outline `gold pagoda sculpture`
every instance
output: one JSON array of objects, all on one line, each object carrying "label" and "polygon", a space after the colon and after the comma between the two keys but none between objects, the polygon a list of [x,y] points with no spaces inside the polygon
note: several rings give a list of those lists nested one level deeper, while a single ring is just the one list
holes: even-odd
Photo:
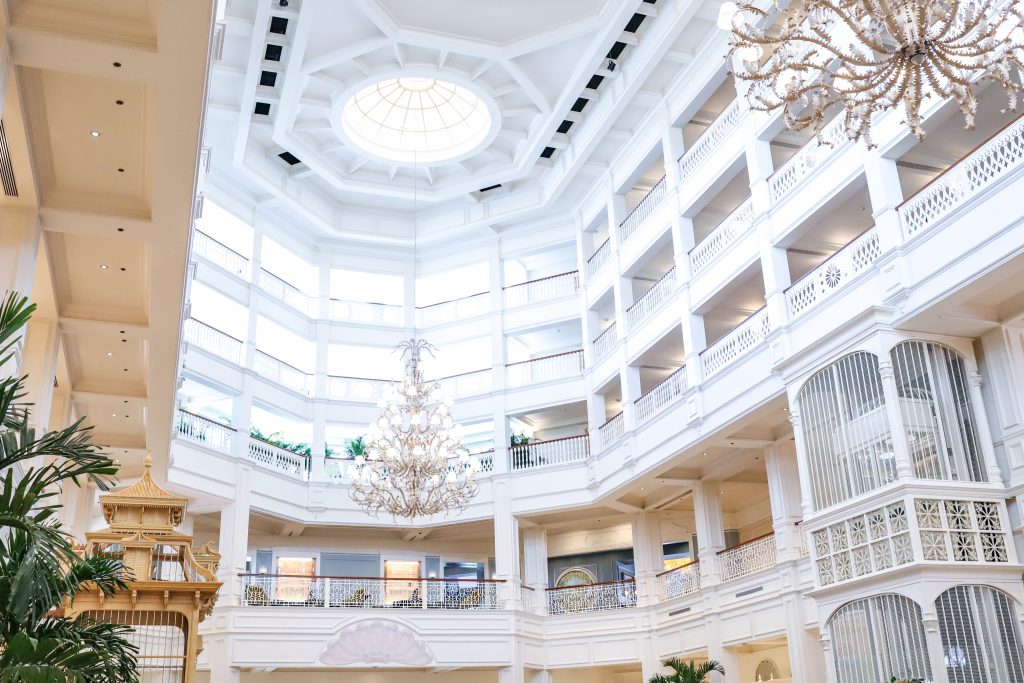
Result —
[{"label": "gold pagoda sculpture", "polygon": [[147,454],[143,474],[139,481],[123,490],[99,497],[107,529],[86,533],[85,554],[108,554],[122,559],[128,573],[126,590],[107,596],[94,589],[82,592],[64,607],[64,616],[73,617],[83,613],[98,620],[129,625],[135,630],[130,639],[137,647],[139,678],[142,683],[193,683],[196,659],[201,648],[198,625],[212,610],[221,584],[215,578],[221,556],[207,547],[193,551],[192,537],[176,530],[184,518],[188,500],[164,490],[151,477],[152,460]]}]

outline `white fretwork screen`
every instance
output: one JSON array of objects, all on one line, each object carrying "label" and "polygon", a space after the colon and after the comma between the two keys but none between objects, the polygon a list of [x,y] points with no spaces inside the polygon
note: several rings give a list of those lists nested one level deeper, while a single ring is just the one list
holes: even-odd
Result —
[{"label": "white fretwork screen", "polygon": [[906,437],[915,474],[918,478],[965,481],[983,481],[987,479],[976,431],[966,371],[962,357],[951,348],[932,342],[909,341],[900,343],[892,349],[891,354]]},{"label": "white fretwork screen", "polygon": [[1016,606],[1006,594],[987,586],[957,586],[944,592],[936,602],[945,662],[950,683],[1001,683],[1011,681],[1024,681],[1024,655]]},{"label": "white fretwork screen", "polygon": [[931,680],[931,674],[920,607],[909,598],[893,594],[884,594],[862,599],[844,605],[829,619],[828,628],[831,638],[838,683],[877,683],[888,680],[892,677]]},{"label": "white fretwork screen", "polygon": [[841,359],[815,374],[800,391],[798,399],[805,448],[809,462],[812,496],[815,509],[829,507],[892,482],[896,475],[891,433],[886,411],[878,360],[873,354],[858,352]]},{"label": "white fretwork screen", "polygon": [[184,679],[184,667],[186,659],[187,623],[185,615],[171,611],[163,612],[123,610],[86,611],[83,615],[98,621],[128,625],[134,629],[127,639],[138,648],[137,656],[139,679],[140,683],[181,683]]}]

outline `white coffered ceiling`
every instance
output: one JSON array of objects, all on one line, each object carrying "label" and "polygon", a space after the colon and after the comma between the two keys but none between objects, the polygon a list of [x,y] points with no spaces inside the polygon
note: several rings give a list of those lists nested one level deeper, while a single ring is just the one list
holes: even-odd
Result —
[{"label": "white coffered ceiling", "polygon": [[[466,231],[483,222],[497,231],[503,223],[558,208],[566,212],[638,134],[696,52],[713,40],[716,3],[697,0],[559,0],[474,0],[291,0],[282,7],[279,0],[231,0],[225,9],[223,41],[214,59],[206,140],[212,149],[211,181],[311,230],[319,238],[347,238],[392,243],[409,237],[410,230],[379,230],[379,211],[408,213],[415,193],[421,210],[451,236],[455,221]],[[364,151],[342,131],[341,110],[354,94],[380,80],[403,77],[442,79],[472,89],[497,112],[494,128],[480,147],[454,160],[410,164],[388,161]],[[431,221],[421,221],[421,234],[431,237]],[[608,55],[617,58],[609,71]]]}]

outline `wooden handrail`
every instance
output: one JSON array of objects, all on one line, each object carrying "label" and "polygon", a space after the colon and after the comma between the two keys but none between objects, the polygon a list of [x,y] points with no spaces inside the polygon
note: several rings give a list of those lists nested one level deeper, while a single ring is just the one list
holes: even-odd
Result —
[{"label": "wooden handrail", "polygon": [[745,546],[756,542],[775,535],[774,532],[770,532],[744,542],[717,552],[716,554],[719,555],[736,550]]},{"label": "wooden handrail", "polygon": [[620,412],[607,419],[599,428],[603,428],[615,420],[623,415],[623,411],[620,410]]},{"label": "wooden handrail", "polygon": [[562,277],[569,275],[578,274],[578,269],[570,271],[527,281],[513,285],[504,286],[503,289],[506,290],[524,286],[534,283]]},{"label": "wooden handrail", "polygon": [[510,449],[558,442],[568,440],[586,438],[588,434],[578,435],[547,440],[535,441],[523,444],[518,444],[514,446],[509,446]]},{"label": "wooden handrail", "polygon": [[595,249],[592,255],[586,260],[588,264],[605,246],[609,244],[610,240],[610,235],[600,246]]},{"label": "wooden handrail", "polygon": [[349,576],[317,575],[310,576],[302,575],[262,574],[243,573],[239,573],[238,576],[243,578],[248,577],[291,578],[312,580],[317,579],[360,580],[377,581],[401,581],[406,582],[415,581],[419,582],[432,581],[464,582],[475,583],[505,583],[505,580],[491,579],[434,578],[424,577],[397,578],[391,577],[371,577]]},{"label": "wooden handrail", "polygon": [[178,407],[178,412],[180,412],[227,429],[231,431],[237,431],[237,429],[218,421]]},{"label": "wooden handrail", "polygon": [[627,313],[642,302],[644,298],[658,286],[662,281],[675,271],[676,266],[673,266],[667,271],[646,291],[627,308]]},{"label": "wooden handrail", "polygon": [[188,319],[219,334],[229,338],[240,343],[240,344],[244,344],[244,341],[233,336],[211,325],[193,317],[188,318]]},{"label": "wooden handrail", "polygon": [[722,335],[713,343],[706,346],[698,355],[702,355],[713,348],[716,345],[731,334],[740,328],[758,314],[767,308],[767,302],[766,304],[754,311],[743,320]]},{"label": "wooden handrail", "polygon": [[787,292],[794,288],[805,280],[812,276],[817,270],[834,259],[849,246],[876,227],[877,225],[873,224],[867,228],[850,240],[842,247],[838,249],[831,255],[798,279],[783,291]]},{"label": "wooden handrail", "polygon": [[568,586],[552,587],[546,588],[545,591],[555,591],[576,588],[580,588],[616,584],[627,584],[631,583],[635,584],[635,579],[626,579],[626,580],[598,582],[586,584],[580,584]]},{"label": "wooden handrail", "polygon": [[751,197],[749,194],[744,200],[739,203],[736,207],[727,214],[725,218],[713,227],[711,229],[700,241],[696,242],[692,248],[687,251],[687,255],[692,258],[692,254],[722,225],[732,217],[734,213],[738,212],[746,203],[751,201]]},{"label": "wooden handrail", "polygon": [[250,439],[264,443],[278,449],[295,456],[295,457],[308,459],[313,456],[291,451],[264,438],[253,435],[250,432],[249,437]]},{"label": "wooden handrail", "polygon": [[709,122],[703,123],[699,121],[692,121],[690,122],[696,125],[704,125],[705,129],[697,138],[676,160],[677,163],[681,162],[684,157],[697,146],[700,140],[700,137],[710,129],[720,117],[722,117],[736,101],[737,97],[731,101],[717,114]]},{"label": "wooden handrail", "polygon": [[309,373],[304,371],[299,368],[268,353],[259,349],[255,351],[281,364],[286,366],[307,377],[313,377],[315,373]]},{"label": "wooden handrail", "polygon": [[693,567],[699,564],[699,559],[696,559],[684,565],[683,565],[666,570],[656,574],[656,578],[669,574],[673,572]]},{"label": "wooden handrail", "polygon": [[939,180],[945,175],[973,154],[1022,118],[1024,118],[1024,112],[1022,112],[991,135],[978,144],[929,181],[912,195],[896,206],[897,210],[910,201],[916,196],[924,191],[931,185]]},{"label": "wooden handrail", "polygon": [[594,337],[593,343],[595,343],[617,326],[617,320],[613,320],[595,339]]},{"label": "wooden handrail", "polygon": [[620,228],[637,212],[644,202],[657,187],[660,184],[664,181],[667,181],[667,175],[665,175],[654,184],[644,195],[635,207],[630,212],[619,224]]},{"label": "wooden handrail", "polygon": [[510,367],[558,357],[582,353],[584,349],[576,349],[576,350],[539,357],[507,364],[506,367]]},{"label": "wooden handrail", "polygon": [[482,369],[464,372],[442,377],[432,380],[427,380],[430,381],[437,382],[454,379],[465,376],[486,372],[490,372],[492,368],[482,368]]},{"label": "wooden handrail", "polygon": [[643,394],[637,399],[634,400],[634,404],[641,400],[658,389],[662,385],[670,381],[672,378],[685,369],[685,364],[675,370],[662,380],[655,385],[649,390]]},{"label": "wooden handrail", "polygon": [[352,380],[365,381],[389,383],[396,383],[400,380],[394,380],[375,378],[363,377],[340,375],[327,375],[328,378],[347,379]]},{"label": "wooden handrail", "polygon": [[456,302],[481,296],[489,294],[489,289],[484,291],[459,297],[449,300],[434,303],[422,306],[417,306],[415,310],[422,310],[450,303]]},{"label": "wooden handrail", "polygon": [[403,308],[403,304],[392,304],[379,302],[363,301],[358,301],[329,297],[329,301],[336,302],[354,304],[364,304],[394,308]]},{"label": "wooden handrail", "polygon": [[197,228],[195,233],[202,235],[206,238],[243,259],[247,262],[251,259],[247,257],[214,238],[207,233]]},{"label": "wooden handrail", "polygon": [[276,280],[286,286],[297,292],[301,295],[311,300],[316,298],[304,292],[295,285],[265,269],[261,266],[260,270],[262,274],[265,274]]}]

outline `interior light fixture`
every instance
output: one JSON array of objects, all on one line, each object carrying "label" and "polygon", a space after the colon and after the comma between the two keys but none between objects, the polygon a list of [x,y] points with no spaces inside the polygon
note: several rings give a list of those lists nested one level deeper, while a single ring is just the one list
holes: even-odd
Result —
[{"label": "interior light fixture", "polygon": [[106,270],[107,268],[108,270],[108,265],[104,264],[100,264],[100,269]]},{"label": "interior light fixture", "polygon": [[101,132],[97,130],[91,130],[89,135],[95,138],[99,137],[101,134]]},{"label": "interior light fixture", "polygon": [[113,355],[112,352],[107,352],[106,354],[108,357]]}]

